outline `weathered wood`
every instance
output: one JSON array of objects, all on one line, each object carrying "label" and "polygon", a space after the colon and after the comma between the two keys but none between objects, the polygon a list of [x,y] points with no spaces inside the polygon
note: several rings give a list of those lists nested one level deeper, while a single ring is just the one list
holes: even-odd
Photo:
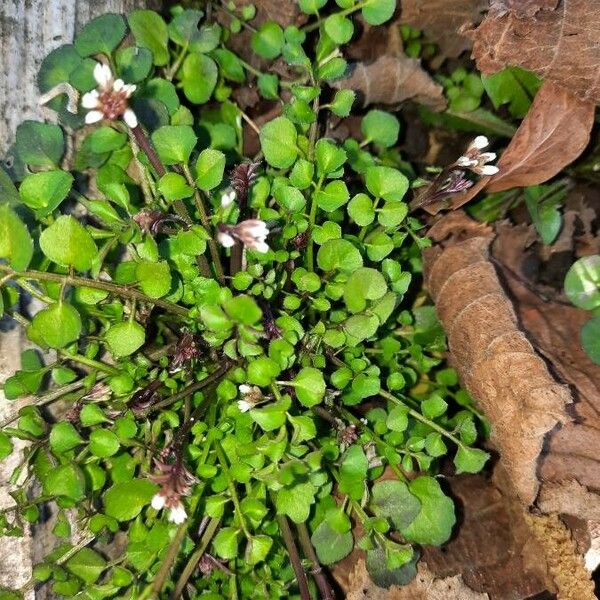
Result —
[{"label": "weathered wood", "polygon": [[[4,155],[14,139],[15,131],[19,123],[28,118],[40,119],[45,116],[38,105],[37,73],[43,58],[52,50],[61,45],[72,42],[75,33],[87,22],[94,17],[108,12],[125,13],[136,8],[156,8],[161,4],[160,0],[0,0],[0,54],[2,61],[0,72],[0,156]],[[30,579],[32,565],[41,559],[52,543],[47,526],[41,526],[19,538],[0,538],[0,588],[18,589]],[[19,355],[25,339],[18,327],[9,331],[0,327],[0,384],[19,367]],[[22,458],[20,451],[14,451],[9,460],[0,463],[0,510],[12,505],[8,482],[13,470]],[[10,416],[22,405],[28,402],[8,402],[0,390],[0,421]],[[43,598],[45,593],[36,593],[35,598]],[[34,594],[31,589],[26,596],[33,599]]]}]

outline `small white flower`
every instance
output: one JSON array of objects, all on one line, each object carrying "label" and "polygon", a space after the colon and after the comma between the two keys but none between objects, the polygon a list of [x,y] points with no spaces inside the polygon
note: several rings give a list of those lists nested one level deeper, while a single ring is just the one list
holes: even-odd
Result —
[{"label": "small white flower", "polygon": [[238,400],[237,403],[238,409],[243,413],[247,412],[253,408],[254,404],[245,400]]},{"label": "small white flower", "polygon": [[468,169],[479,175],[483,175],[487,176],[496,174],[499,170],[496,166],[488,164],[496,159],[496,154],[493,152],[481,152],[482,149],[488,146],[489,142],[486,136],[477,136],[469,145],[464,154],[458,158],[455,164],[456,166]]},{"label": "small white flower", "polygon": [[151,503],[152,508],[153,508],[158,511],[160,511],[165,505],[166,499],[162,494],[158,493],[153,496]]},{"label": "small white flower", "polygon": [[217,239],[220,244],[225,248],[229,248],[235,245],[235,240],[230,234],[225,231],[218,231],[217,235]]},{"label": "small white flower", "polygon": [[245,395],[251,392],[252,391],[252,387],[246,384],[240,384],[238,387],[239,392],[244,395]]},{"label": "small white flower", "polygon": [[97,89],[90,91],[83,95],[81,102],[82,107],[90,111],[86,114],[85,123],[90,124],[106,119],[111,121],[121,117],[129,127],[133,128],[138,125],[138,120],[133,111],[128,106],[128,100],[136,89],[135,85],[127,84],[121,79],[115,80],[109,66],[98,62],[94,67],[93,75],[98,85]]},{"label": "small white flower", "polygon": [[236,192],[233,190],[229,191],[231,192],[225,193],[221,196],[221,204],[222,208],[226,208],[230,206],[234,201],[236,197]]},{"label": "small white flower", "polygon": [[170,512],[168,517],[168,521],[172,522],[178,525],[182,524],[187,518],[187,514],[183,505],[180,503],[170,509]]}]

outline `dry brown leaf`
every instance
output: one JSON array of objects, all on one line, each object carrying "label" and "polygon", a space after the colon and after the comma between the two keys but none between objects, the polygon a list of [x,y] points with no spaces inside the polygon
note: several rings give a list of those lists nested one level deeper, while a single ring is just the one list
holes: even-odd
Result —
[{"label": "dry brown leaf", "polygon": [[489,596],[484,593],[475,592],[465,585],[460,575],[438,579],[428,570],[427,566],[421,561],[418,566],[418,573],[416,578],[406,586],[393,586],[388,590],[377,587],[370,579],[363,559],[360,559],[349,576],[349,586],[344,597],[347,600],[488,600]]},{"label": "dry brown leaf", "polygon": [[506,485],[495,485],[483,475],[459,475],[447,479],[451,494],[456,499],[462,519],[456,535],[443,548],[427,547],[423,548],[423,559],[433,574],[440,579],[460,573],[464,582],[472,590],[488,594],[494,600],[499,600],[528,598],[547,591],[554,591],[552,580],[549,576],[540,546],[532,537],[523,516],[524,506],[509,492]]},{"label": "dry brown leaf", "polygon": [[588,0],[563,0],[557,1],[545,0],[496,0],[487,16],[478,28],[467,34],[474,40],[473,55],[479,69],[486,74],[498,71],[508,65],[519,66],[532,71],[547,80],[553,81],[585,100],[600,102],[600,79],[598,75],[600,64],[600,13],[597,2]]},{"label": "dry brown leaf", "polygon": [[401,21],[419,29],[424,30],[429,38],[439,46],[442,57],[455,58],[472,46],[470,40],[464,36],[459,34],[458,30],[464,25],[478,23],[481,19],[483,11],[487,8],[487,2],[483,0],[402,0]]},{"label": "dry brown leaf", "polygon": [[[435,246],[425,251],[425,274],[427,286],[435,302],[438,315],[447,333],[451,361],[460,373],[463,383],[492,423],[491,439],[498,449],[518,495],[527,506],[533,503],[539,490],[538,463],[548,432],[569,420],[564,407],[572,401],[569,390],[554,379],[541,358],[536,354],[527,338],[518,328],[516,316],[489,259],[490,237],[478,235],[456,242],[462,236],[469,235],[470,220],[464,216],[465,227],[455,220],[452,229],[456,234],[445,247]],[[444,240],[433,229],[429,234],[437,242]],[[449,233],[438,226],[442,236]]]},{"label": "dry brown leaf", "polygon": [[362,94],[363,106],[374,103],[395,104],[411,99],[434,110],[441,110],[446,107],[442,86],[434,82],[428,74],[421,68],[420,61],[403,55],[385,55],[370,63],[355,63],[352,67],[352,71],[349,77],[335,81],[332,85],[338,89],[350,88]]}]

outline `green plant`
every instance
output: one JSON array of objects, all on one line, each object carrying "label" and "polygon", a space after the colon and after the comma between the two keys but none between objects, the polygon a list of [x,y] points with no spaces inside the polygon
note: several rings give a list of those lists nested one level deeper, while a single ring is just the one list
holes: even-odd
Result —
[{"label": "green plant", "polygon": [[[321,126],[331,115],[348,116],[355,94],[345,89],[330,95],[326,82],[343,76],[347,67],[339,46],[352,37],[354,11],[376,26],[391,18],[394,0],[367,0],[359,4],[348,3],[300,29],[267,22],[254,29],[248,7],[235,14],[231,28],[252,27],[252,49],[267,60],[281,56],[298,73],[294,82],[257,71],[225,47],[230,32],[204,20],[199,10],[176,10],[168,23],[151,10],[99,17],[83,28],[73,44],[53,51],[40,67],[39,86],[64,127],[79,131],[71,157],[63,127],[29,120],[18,128],[10,176],[0,170],[0,275],[2,310],[25,328],[29,339],[45,353],[25,351],[21,368],[3,385],[6,398],[36,397],[1,426],[0,456],[11,454],[13,438],[29,441],[13,477],[15,506],[0,513],[0,527],[5,535],[19,535],[25,522],[37,522],[41,505],[51,501],[59,508],[53,535],[64,540],[36,567],[29,587],[48,580],[58,596],[146,598],[181,593],[189,584],[201,598],[307,598],[316,585],[322,598],[333,597],[319,564],[332,565],[357,546],[367,552],[368,571],[379,586],[406,582],[414,576],[419,544],[443,544],[455,525],[454,507],[435,477],[441,458],[451,452],[457,472],[478,472],[489,456],[475,445],[479,418],[452,369],[443,368],[444,333],[413,282],[421,270],[420,249],[428,244],[403,199],[411,184],[403,173],[385,163],[378,152],[396,144],[400,126],[394,115],[372,110],[362,118],[364,140],[348,139],[341,145],[321,136]],[[243,83],[252,76],[264,98],[277,98],[282,87],[290,93],[281,115],[259,127],[229,99],[233,86]],[[243,121],[260,134],[261,155],[250,161],[242,157]],[[32,316],[18,307],[21,292],[38,299],[44,307]],[[317,16],[326,0],[300,1],[304,12]],[[119,532],[126,550],[112,556],[110,543]],[[70,523],[76,523],[80,541],[70,544]],[[80,93],[83,110],[73,113],[72,99]],[[67,408],[63,414],[50,409],[59,398]],[[313,568],[308,580],[300,553]],[[305,34],[319,30],[313,47]],[[378,480],[388,470],[395,479]]]}]

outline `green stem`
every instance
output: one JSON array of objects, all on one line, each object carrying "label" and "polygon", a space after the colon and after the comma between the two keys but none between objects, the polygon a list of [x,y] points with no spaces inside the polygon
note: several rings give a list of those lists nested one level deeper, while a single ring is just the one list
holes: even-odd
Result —
[{"label": "green stem", "polygon": [[187,316],[188,310],[185,308],[170,302],[158,299],[150,298],[138,290],[119,285],[109,282],[82,277],[31,270],[22,272],[15,272],[9,266],[0,264],[0,272],[9,273],[16,277],[40,281],[51,281],[63,284],[103,290],[118,296],[133,300],[135,299],[158,306],[171,313],[183,316]]},{"label": "green stem", "polygon": [[66,352],[62,351],[60,353],[62,357],[66,359],[101,371],[109,375],[117,375],[121,373],[118,369],[104,363],[84,356],[79,354],[70,354]]},{"label": "green stem", "polygon": [[209,523],[197,546],[183,570],[178,580],[174,591],[171,595],[171,600],[179,600],[182,596],[182,594],[189,579],[197,567],[198,563],[216,532],[220,523],[220,518],[213,518]]},{"label": "green stem", "polygon": [[[351,14],[361,9],[369,4],[369,0],[364,1],[349,8],[339,11],[335,14],[343,17]],[[321,26],[321,21],[317,21],[317,22],[309,24],[301,28],[305,33],[308,33],[316,30]]]},{"label": "green stem", "polygon": [[[311,204],[309,216],[309,231],[313,229],[315,224],[318,205],[317,204],[317,195],[320,190],[324,180],[324,176],[321,176],[313,193],[311,199]],[[309,237],[306,256],[307,271],[314,271],[314,245],[311,232]]]},{"label": "green stem", "polygon": [[387,392],[383,390],[379,390],[379,395],[384,398],[398,405],[408,409],[408,414],[417,420],[427,425],[444,437],[445,437],[451,441],[459,447],[464,447],[464,444],[458,438],[417,411],[409,407],[406,403]]},{"label": "green stem", "polygon": [[220,443],[215,440],[214,445],[219,462],[227,479],[228,487],[234,506],[238,522],[245,536],[248,540],[252,537],[248,529],[239,500],[233,479],[231,475],[227,461],[227,458]]},{"label": "green stem", "polygon": [[187,165],[183,165],[183,171],[188,184],[194,189],[194,199],[200,216],[201,222],[210,237],[207,241],[212,260],[219,283],[224,284],[224,273],[220,257],[219,249],[212,235],[212,229],[208,215],[201,196],[191,173]]},{"label": "green stem", "polygon": [[177,72],[185,56],[188,51],[189,43],[186,43],[180,53],[171,67],[166,73],[166,77],[170,82]]}]

